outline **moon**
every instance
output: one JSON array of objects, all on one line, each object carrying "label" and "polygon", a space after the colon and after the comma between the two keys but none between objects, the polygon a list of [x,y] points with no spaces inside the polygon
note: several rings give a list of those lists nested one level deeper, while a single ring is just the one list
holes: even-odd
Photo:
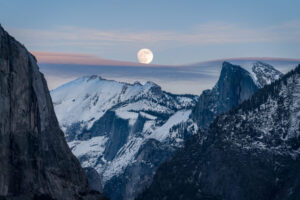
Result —
[{"label": "moon", "polygon": [[137,57],[140,63],[147,64],[151,63],[153,59],[153,54],[151,50],[149,49],[143,48],[145,49],[140,49],[137,54]]}]

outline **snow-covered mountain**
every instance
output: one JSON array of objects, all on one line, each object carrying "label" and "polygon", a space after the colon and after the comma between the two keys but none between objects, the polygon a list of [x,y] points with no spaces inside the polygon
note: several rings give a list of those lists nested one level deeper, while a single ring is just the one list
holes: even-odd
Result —
[{"label": "snow-covered mountain", "polygon": [[268,84],[270,84],[276,80],[283,76],[283,74],[272,66],[268,64],[259,61],[254,63],[251,71],[254,78],[257,83],[257,85],[261,88]]},{"label": "snow-covered mountain", "polygon": [[[117,116],[123,119],[129,119],[131,125],[133,125],[138,116],[139,113],[146,118],[153,118],[153,116],[147,115],[146,112],[162,113],[170,115],[178,110],[190,107],[196,101],[196,96],[190,95],[172,95],[162,91],[159,86],[152,82],[148,82],[144,85],[142,85],[138,82],[131,84],[102,79],[101,77],[93,75],[95,76],[87,76],[68,83],[58,88],[51,93],[57,116],[60,123],[63,129],[68,132],[67,128],[72,124],[80,123],[80,128],[90,129],[96,121],[102,117],[107,111],[113,108],[116,112]],[[146,113],[140,112],[138,111],[145,111]],[[68,133],[66,137],[70,137]]]},{"label": "snow-covered mountain", "polygon": [[[192,108],[196,103],[198,97],[194,95],[175,95],[162,91],[160,87],[154,83],[148,82],[143,85],[137,82],[133,84],[124,83],[103,79],[98,76],[87,76],[68,83],[51,92],[52,97],[57,117],[64,132],[69,145],[72,151],[79,159],[83,167],[94,167],[103,178],[104,192],[109,194],[112,199],[133,199],[137,192],[141,191],[145,185],[140,181],[147,182],[146,176],[152,177],[153,171],[174,149],[182,145],[186,136],[185,134],[179,132],[180,124],[188,120]],[[158,159],[154,164],[149,159],[149,163],[144,162],[149,147],[154,144],[163,148],[167,151],[154,159]],[[119,187],[113,194],[109,192],[115,185],[115,179],[125,182],[123,187]],[[125,171],[134,167],[144,171],[136,176]],[[134,181],[124,180],[124,173],[128,176],[136,178],[136,186],[132,186],[126,185],[129,181],[131,185]],[[138,180],[140,174],[145,176]],[[131,187],[133,192],[128,192]],[[136,189],[140,186],[140,190]]]},{"label": "snow-covered mountain", "polygon": [[299,199],[300,195],[300,99],[300,64],[296,69],[288,73],[277,81],[260,89],[249,99],[227,113],[219,116],[213,121],[208,130],[196,135],[171,159],[159,167],[152,184],[137,200],[150,200],[197,199],[254,200],[294,200]]},{"label": "snow-covered mountain", "polygon": [[158,166],[172,155],[178,148],[182,147],[187,138],[196,133],[199,128],[206,128],[217,115],[227,111],[252,96],[254,92],[264,84],[268,84],[279,78],[282,74],[271,66],[260,62],[254,64],[250,72],[239,66],[224,62],[219,80],[213,89],[204,91],[198,101],[198,96],[192,95],[175,95],[162,91],[160,87],[151,81],[143,85],[139,83],[130,84],[103,79],[98,76],[86,76],[65,84],[51,92],[56,114],[72,152],[78,157],[83,167],[91,167],[96,169],[103,179],[103,191],[112,199],[132,199],[151,183],[154,174]]}]

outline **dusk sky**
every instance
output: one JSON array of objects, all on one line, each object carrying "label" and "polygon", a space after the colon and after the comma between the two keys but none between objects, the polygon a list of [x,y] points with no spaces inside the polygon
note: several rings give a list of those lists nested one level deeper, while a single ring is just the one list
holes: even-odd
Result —
[{"label": "dusk sky", "polygon": [[208,60],[235,57],[274,57],[299,58],[300,46],[300,0],[267,0],[263,1],[257,0],[248,1],[232,0],[217,1],[175,0],[170,1],[156,0],[146,1],[136,0],[120,1],[108,0],[53,0],[49,1],[35,0],[0,0],[0,22],[3,26],[7,30],[27,47],[32,52],[53,54],[62,53],[66,55],[77,54],[89,57],[99,57],[104,59],[133,62],[137,62],[136,53],[140,48],[150,48],[154,54],[153,64],[175,65],[193,63]]}]

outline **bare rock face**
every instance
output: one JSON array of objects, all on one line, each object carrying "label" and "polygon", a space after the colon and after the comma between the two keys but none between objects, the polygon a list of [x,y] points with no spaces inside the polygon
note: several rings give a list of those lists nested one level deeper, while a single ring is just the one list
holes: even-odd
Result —
[{"label": "bare rock face", "polygon": [[13,38],[0,26],[0,136],[0,197],[7,199],[62,199],[66,200],[83,199],[105,199],[100,193],[92,191],[89,186],[87,178],[78,161],[71,152],[65,141],[63,133],[60,129],[53,109],[52,102],[45,79],[39,71],[35,58],[18,42]]},{"label": "bare rock face", "polygon": [[94,168],[90,167],[86,167],[84,168],[83,168],[88,178],[89,183],[92,189],[97,191],[102,192],[102,187],[103,189],[101,178],[97,171]]},{"label": "bare rock face", "polygon": [[232,108],[251,97],[258,89],[258,87],[253,80],[249,72],[237,65],[232,64],[225,61],[222,65],[222,70],[218,82],[212,90],[205,90],[200,96],[197,104],[192,114],[192,118],[196,121],[199,127],[207,128],[216,116],[220,114],[228,111]]}]

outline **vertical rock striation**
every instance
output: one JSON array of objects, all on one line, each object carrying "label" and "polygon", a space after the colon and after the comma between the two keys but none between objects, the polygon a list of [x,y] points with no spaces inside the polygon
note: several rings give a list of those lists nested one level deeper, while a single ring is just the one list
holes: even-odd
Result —
[{"label": "vertical rock striation", "polygon": [[35,58],[27,51],[25,47],[18,42],[12,37],[0,26],[0,132],[0,196],[6,199],[62,199],[66,200],[81,199],[104,199],[100,193],[92,192],[88,184],[87,178],[77,159],[73,155],[69,149],[65,141],[63,133],[60,129],[53,109],[52,102],[45,79],[39,71]]},{"label": "vertical rock striation", "polygon": [[258,89],[258,87],[255,83],[250,73],[241,67],[227,62],[223,62],[221,73],[217,83],[212,90],[206,90],[201,94],[197,104],[192,114],[192,118],[196,121],[199,127],[207,128],[213,120],[217,115],[228,111],[235,106],[246,100],[252,96]]}]

